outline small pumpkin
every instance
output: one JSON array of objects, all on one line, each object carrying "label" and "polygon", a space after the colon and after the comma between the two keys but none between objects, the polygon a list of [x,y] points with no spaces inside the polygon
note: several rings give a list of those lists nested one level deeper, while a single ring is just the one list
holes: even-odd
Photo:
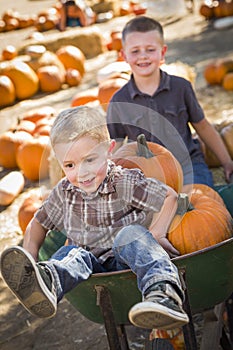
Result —
[{"label": "small pumpkin", "polygon": [[17,150],[16,155],[16,159],[18,166],[22,171],[26,178],[32,181],[36,181],[46,179],[49,175],[49,163],[50,149],[51,149],[50,145],[49,136],[39,135],[38,137],[34,137],[21,145]]},{"label": "small pumpkin", "polygon": [[51,66],[45,66],[41,67],[37,70],[37,74],[39,81],[40,90],[47,93],[51,92],[55,92],[60,90],[62,86],[63,80],[63,78],[58,67],[54,65],[55,66],[49,65]]},{"label": "small pumpkin", "polygon": [[9,130],[0,135],[0,165],[4,167],[9,169],[18,167],[17,166],[16,156],[16,152],[19,146],[23,143],[33,138],[30,134],[24,131],[14,131],[16,130],[11,131]]},{"label": "small pumpkin", "polygon": [[233,72],[230,72],[226,74],[223,79],[222,84],[223,88],[228,91],[233,91]]},{"label": "small pumpkin", "polygon": [[33,217],[35,213],[40,207],[42,203],[42,197],[35,193],[33,194],[31,194],[26,198],[25,199],[19,208],[18,213],[18,222],[21,229],[23,233],[24,234],[27,227],[30,221]]},{"label": "small pumpkin", "polygon": [[146,142],[144,135],[139,135],[137,141],[137,142],[128,143],[119,148],[113,155],[112,160],[118,165],[128,168],[139,168],[144,173],[146,177],[150,177],[155,178],[165,183],[174,189],[178,192],[180,192],[183,184],[183,174],[182,169],[180,164],[170,151],[169,151],[164,147],[158,144],[151,142]]},{"label": "small pumpkin", "polygon": [[3,48],[2,53],[2,59],[5,60],[11,60],[16,57],[18,53],[16,47],[12,45],[7,45],[7,46]]},{"label": "small pumpkin", "polygon": [[69,68],[66,70],[65,79],[66,83],[71,87],[80,85],[82,78],[81,74],[80,73],[77,69]]},{"label": "small pumpkin", "polygon": [[73,97],[71,101],[71,107],[79,106],[87,104],[93,102],[98,101],[98,88],[93,88],[80,92],[76,93]]},{"label": "small pumpkin", "polygon": [[78,47],[71,45],[67,45],[60,48],[56,51],[56,54],[59,59],[62,63],[64,65],[65,69],[72,68],[76,69],[80,72],[81,76],[83,76],[85,72],[85,57],[83,53]]},{"label": "small pumpkin", "polygon": [[232,218],[226,207],[209,197],[196,192],[188,194],[180,194],[178,204],[179,202],[177,212],[169,228],[168,239],[172,244],[180,253],[181,255],[193,252],[212,246],[225,240],[232,236]]},{"label": "small pumpkin", "polygon": [[1,95],[0,102],[0,107],[4,107],[7,106],[12,105],[15,101],[16,96],[15,89],[14,85],[12,81],[8,76],[2,75],[0,77],[0,97]]},{"label": "small pumpkin", "polygon": [[53,107],[49,106],[44,106],[25,112],[23,115],[21,119],[24,120],[28,120],[33,122],[36,123],[41,119],[46,118],[54,117],[56,113],[56,111]]}]

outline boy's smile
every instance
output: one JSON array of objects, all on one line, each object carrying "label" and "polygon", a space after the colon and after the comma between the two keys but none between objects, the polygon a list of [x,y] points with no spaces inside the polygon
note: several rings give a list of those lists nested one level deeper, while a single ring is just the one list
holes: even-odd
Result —
[{"label": "boy's smile", "polygon": [[67,178],[74,186],[78,187],[88,194],[90,194],[96,191],[105,178],[107,173],[107,161],[115,144],[114,139],[110,142],[100,143],[95,139],[89,136],[83,136],[75,141],[68,143],[63,143],[57,144],[54,148],[56,156],[63,169]]}]

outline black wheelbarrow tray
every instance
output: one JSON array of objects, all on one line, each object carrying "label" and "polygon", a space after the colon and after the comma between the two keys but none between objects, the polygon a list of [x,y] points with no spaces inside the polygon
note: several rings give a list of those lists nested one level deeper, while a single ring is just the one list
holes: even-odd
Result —
[{"label": "black wheelbarrow tray", "polygon": [[[189,324],[183,328],[186,350],[198,350],[192,318],[193,314],[203,313],[204,317],[203,335],[200,346],[200,350],[219,350],[219,344],[225,350],[233,349],[233,302],[231,296],[233,292],[233,237],[229,239],[210,247],[172,259],[178,268],[182,281],[183,279],[186,298],[184,307],[190,318]],[[124,326],[129,325],[128,314],[129,309],[136,303],[141,301],[141,295],[137,287],[136,277],[131,270],[94,274],[86,281],[82,283],[65,295],[69,301],[80,313],[93,322],[105,324],[110,350],[124,350],[128,349],[127,335]],[[50,231],[40,251],[40,260],[46,260],[65,242],[66,237],[59,232]],[[233,210],[233,184],[224,186],[216,187],[232,216]],[[146,349],[174,349],[165,340],[146,342]],[[223,325],[223,312],[227,312],[228,322],[227,333]]]}]

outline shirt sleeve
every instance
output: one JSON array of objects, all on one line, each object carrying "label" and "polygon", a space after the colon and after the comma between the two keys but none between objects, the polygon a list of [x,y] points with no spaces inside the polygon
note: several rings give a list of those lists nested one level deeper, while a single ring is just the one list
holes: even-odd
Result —
[{"label": "shirt sleeve", "polygon": [[63,223],[64,221],[63,208],[63,204],[65,201],[61,182],[59,182],[57,186],[54,187],[49,196],[35,214],[35,218],[39,221],[42,226],[50,230],[59,230],[61,231],[64,227]]},{"label": "shirt sleeve", "polygon": [[163,206],[164,202],[167,192],[167,186],[161,182],[153,178],[149,178],[145,177],[141,170],[136,169],[125,170],[126,174],[126,182],[124,187],[123,196],[128,203],[135,207],[139,209],[148,211],[159,212]]}]

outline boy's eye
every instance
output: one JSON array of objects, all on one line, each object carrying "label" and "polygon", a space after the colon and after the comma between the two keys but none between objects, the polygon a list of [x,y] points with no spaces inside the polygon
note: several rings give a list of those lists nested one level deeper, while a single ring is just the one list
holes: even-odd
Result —
[{"label": "boy's eye", "polygon": [[94,161],[94,160],[93,156],[92,158],[87,158],[86,161],[88,163],[90,163]]},{"label": "boy's eye", "polygon": [[73,168],[74,166],[74,164],[72,163],[68,163],[64,165],[64,168]]}]

